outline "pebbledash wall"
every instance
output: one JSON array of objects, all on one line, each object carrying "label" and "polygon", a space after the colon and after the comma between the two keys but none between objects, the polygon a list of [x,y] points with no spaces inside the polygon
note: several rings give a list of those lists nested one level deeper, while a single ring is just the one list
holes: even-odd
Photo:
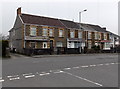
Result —
[{"label": "pebbledash wall", "polygon": [[[110,45],[109,32],[97,25],[86,24],[73,22],[73,21],[64,20],[53,18],[39,16],[26,14],[22,14],[21,12],[21,8],[18,8],[17,11],[17,15],[15,23],[12,29],[9,31],[10,35],[9,43],[9,47],[13,50],[20,53],[25,53],[25,50],[28,49],[32,49],[36,50],[40,52],[40,50],[44,50],[48,51],[48,49],[52,49],[53,52],[59,51],[63,51],[64,53],[68,49],[74,49],[74,50],[78,49],[78,53],[82,51],[79,50],[84,49],[85,45],[89,50],[94,45],[100,45],[101,49],[108,50],[110,49]],[[73,50],[71,51],[75,52]],[[69,51],[71,50],[68,50]]]}]

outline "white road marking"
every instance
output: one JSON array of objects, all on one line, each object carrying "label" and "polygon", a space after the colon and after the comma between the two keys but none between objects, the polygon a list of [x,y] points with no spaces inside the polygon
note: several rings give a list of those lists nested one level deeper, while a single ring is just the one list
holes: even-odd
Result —
[{"label": "white road marking", "polygon": [[105,63],[107,64],[103,64],[105,65],[109,65],[109,63]]},{"label": "white road marking", "polygon": [[116,64],[114,63],[109,63],[112,64]]},{"label": "white road marking", "polygon": [[55,71],[57,72],[53,72],[56,73],[63,73],[65,71]]},{"label": "white road marking", "polygon": [[14,77],[18,77],[20,75],[14,75],[10,76],[6,76],[9,78]]},{"label": "white road marking", "polygon": [[36,75],[27,75],[23,77],[27,78],[36,77],[34,76]]},{"label": "white road marking", "polygon": [[97,66],[102,66],[104,64],[97,64]]},{"label": "white road marking", "polygon": [[0,79],[0,82],[4,82],[5,80],[4,79]]},{"label": "white road marking", "polygon": [[88,67],[90,66],[80,66],[84,68]]},{"label": "white road marking", "polygon": [[68,72],[63,72],[69,75],[71,75],[75,77],[86,81],[94,84],[102,87],[103,85],[96,82],[94,82],[85,78],[78,76]]},{"label": "white road marking", "polygon": [[59,69],[60,70],[50,70],[50,72],[57,73],[61,73],[65,71],[63,71]]},{"label": "white road marking", "polygon": [[90,65],[90,67],[95,67],[97,65]]},{"label": "white road marking", "polygon": [[26,74],[21,74],[24,76],[28,75],[32,75],[34,73],[30,73]]},{"label": "white road marking", "polygon": [[10,80],[19,80],[20,78],[21,77],[17,77],[13,78],[8,79]]},{"label": "white road marking", "polygon": [[72,68],[64,68],[64,70],[68,70]]},{"label": "white road marking", "polygon": [[41,76],[45,75],[49,75],[50,73],[41,72],[43,73],[39,74]]}]

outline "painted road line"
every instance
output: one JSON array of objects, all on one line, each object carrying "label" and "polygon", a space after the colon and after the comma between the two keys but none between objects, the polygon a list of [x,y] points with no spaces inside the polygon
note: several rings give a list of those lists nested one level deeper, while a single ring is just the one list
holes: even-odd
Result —
[{"label": "painted road line", "polygon": [[14,78],[9,78],[9,80],[19,80],[21,78],[19,77],[12,77]]},{"label": "painted road line", "polygon": [[39,74],[40,76],[49,75],[50,73],[43,72],[45,73],[41,72],[43,73]]},{"label": "painted road line", "polygon": [[82,80],[89,82],[98,86],[101,86],[102,88],[103,85],[93,81],[87,79],[73,74],[68,72],[63,72],[69,75],[73,76]]},{"label": "painted road line", "polygon": [[82,66],[80,67],[85,68],[90,67],[88,66]]},{"label": "painted road line", "polygon": [[33,75],[33,73],[30,73],[26,74],[21,74],[24,76],[29,75]]},{"label": "painted road line", "polygon": [[0,82],[4,82],[5,80],[4,79],[0,79]]},{"label": "painted road line", "polygon": [[95,67],[97,65],[90,65],[90,67]]},{"label": "painted road line", "polygon": [[72,68],[64,68],[64,70],[68,70]]},{"label": "painted road line", "polygon": [[101,66],[105,64],[97,64],[97,66]]},{"label": "painted road line", "polygon": [[111,65],[109,63],[105,63],[107,64],[103,64],[106,65]]},{"label": "painted road line", "polygon": [[114,63],[109,63],[112,64],[116,64]]},{"label": "painted road line", "polygon": [[18,77],[20,75],[14,75],[10,76],[6,76],[9,78],[14,77]]},{"label": "painted road line", "polygon": [[53,72],[56,73],[63,73],[65,71],[55,71],[57,72]]},{"label": "painted road line", "polygon": [[23,77],[27,78],[31,78],[36,76],[34,75],[27,75]]}]

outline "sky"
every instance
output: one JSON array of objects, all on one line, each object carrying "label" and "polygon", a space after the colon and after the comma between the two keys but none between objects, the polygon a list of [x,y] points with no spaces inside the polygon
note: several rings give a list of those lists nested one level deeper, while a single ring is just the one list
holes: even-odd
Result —
[{"label": "sky", "polygon": [[22,13],[24,13],[36,15],[49,17],[62,19],[69,20],[77,22],[79,22],[79,12],[85,10],[83,9],[87,9],[87,11],[82,13],[81,14],[81,22],[84,23],[92,24],[101,26],[102,27],[106,27],[107,30],[112,32],[116,34],[118,34],[118,1],[120,0],[8,0],[1,0],[0,3],[0,23],[0,29],[2,29],[0,32],[1,33],[5,35],[8,35],[8,31],[13,27],[16,17],[16,11],[18,7],[21,7],[22,9]]}]

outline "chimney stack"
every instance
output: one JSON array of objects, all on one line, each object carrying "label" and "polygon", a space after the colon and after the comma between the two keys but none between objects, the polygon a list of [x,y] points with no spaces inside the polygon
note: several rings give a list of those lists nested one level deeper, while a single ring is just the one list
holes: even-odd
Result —
[{"label": "chimney stack", "polygon": [[17,10],[17,15],[20,15],[21,13],[21,8],[20,6]]}]

